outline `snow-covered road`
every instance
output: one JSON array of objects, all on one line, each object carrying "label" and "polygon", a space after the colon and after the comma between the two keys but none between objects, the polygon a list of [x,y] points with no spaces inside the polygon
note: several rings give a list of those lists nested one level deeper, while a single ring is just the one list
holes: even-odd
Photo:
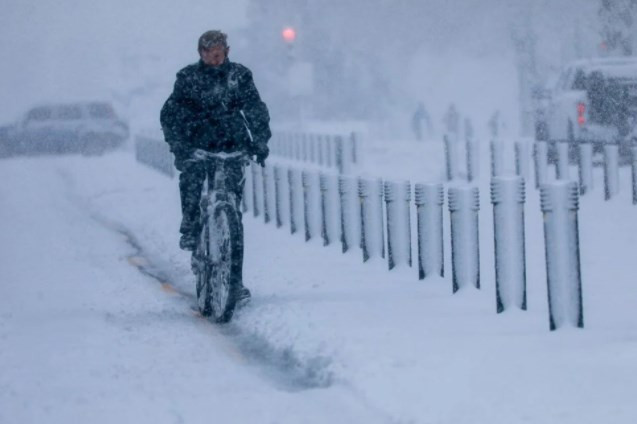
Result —
[{"label": "snow-covered road", "polygon": [[[403,268],[388,272],[382,260],[362,265],[358,251],[342,255],[338,247],[326,248],[246,215],[246,280],[254,299],[226,326],[217,326],[201,318],[195,310],[188,254],[178,250],[179,203],[176,183],[134,162],[130,153],[120,152],[98,158],[54,157],[6,159],[0,165],[0,423],[116,422],[189,423],[217,421],[244,423],[362,423],[385,422],[416,423],[634,423],[637,411],[633,398],[637,390],[637,286],[630,266],[637,235],[633,206],[617,202],[603,209],[586,200],[581,213],[586,330],[547,331],[546,290],[540,258],[529,261],[529,311],[495,315],[493,272],[483,265],[483,290],[467,290],[451,297],[449,278],[418,281],[414,270]],[[534,209],[529,220],[528,255],[541,258],[541,219]],[[485,241],[483,260],[488,262],[492,256]],[[491,217],[487,211],[480,224],[488,228]],[[139,272],[139,263],[158,279]]]},{"label": "snow-covered road", "polygon": [[[55,423],[74,422],[97,423],[129,422],[144,423],[250,422],[274,423],[384,421],[343,387],[335,386],[319,390],[270,363],[241,349],[230,329],[224,329],[205,320],[194,309],[193,297],[182,295],[139,272],[130,262],[139,262],[136,252],[116,227],[102,225],[106,222],[89,210],[73,189],[77,158],[43,159],[3,161],[1,169],[0,248],[0,423]],[[159,213],[152,204],[138,204],[149,213]]]}]

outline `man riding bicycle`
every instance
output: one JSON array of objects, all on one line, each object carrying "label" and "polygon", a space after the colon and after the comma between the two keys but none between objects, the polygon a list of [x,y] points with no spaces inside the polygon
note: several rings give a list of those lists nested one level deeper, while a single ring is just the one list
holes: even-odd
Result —
[{"label": "man riding bicycle", "polygon": [[[191,251],[196,247],[200,228],[199,200],[206,173],[205,166],[192,158],[194,151],[200,149],[212,152],[233,152],[242,151],[255,158],[262,166],[269,153],[267,143],[271,136],[267,106],[261,99],[253,80],[251,71],[243,65],[229,61],[227,35],[214,29],[201,35],[198,42],[199,61],[184,68],[178,72],[173,91],[161,110],[160,120],[165,139],[175,157],[175,167],[181,172],[179,182],[182,212],[180,248]],[[244,178],[242,165],[226,169],[226,184],[240,202],[242,195]],[[245,288],[243,297],[249,297],[249,292]]]}]

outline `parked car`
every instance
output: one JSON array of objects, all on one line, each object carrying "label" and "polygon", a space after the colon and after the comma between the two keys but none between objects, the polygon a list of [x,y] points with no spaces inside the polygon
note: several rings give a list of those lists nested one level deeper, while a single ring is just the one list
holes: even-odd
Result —
[{"label": "parked car", "polygon": [[[537,140],[566,141],[571,143],[572,158],[578,143],[585,142],[593,143],[594,151],[599,152],[605,143],[619,143],[621,156],[629,155],[630,135],[637,123],[637,58],[598,58],[596,59],[576,61],[565,66],[554,80],[543,90],[539,90],[536,94],[537,106],[535,127]],[[551,156],[555,153],[550,151]]]},{"label": "parked car", "polygon": [[128,124],[117,116],[111,104],[107,102],[85,102],[77,103],[46,105],[34,107],[24,114],[23,118],[19,122],[0,131],[0,135],[5,134],[4,150],[10,154],[55,153],[78,152],[89,155],[94,154],[100,154],[120,146],[129,136]]}]

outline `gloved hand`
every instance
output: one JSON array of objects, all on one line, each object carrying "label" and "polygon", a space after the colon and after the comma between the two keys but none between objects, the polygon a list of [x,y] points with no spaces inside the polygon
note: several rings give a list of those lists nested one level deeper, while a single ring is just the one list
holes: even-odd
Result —
[{"label": "gloved hand", "polygon": [[266,143],[256,142],[250,145],[249,152],[249,156],[256,156],[256,162],[263,167],[265,166],[265,161],[269,154],[269,149]]},{"label": "gloved hand", "polygon": [[180,145],[176,144],[171,146],[171,150],[175,157],[174,164],[177,170],[181,172],[185,169],[187,161],[190,160],[194,149]]}]

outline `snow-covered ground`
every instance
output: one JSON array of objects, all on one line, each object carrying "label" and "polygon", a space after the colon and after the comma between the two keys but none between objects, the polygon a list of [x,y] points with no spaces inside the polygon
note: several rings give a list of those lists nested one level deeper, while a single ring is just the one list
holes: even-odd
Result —
[{"label": "snow-covered ground", "polygon": [[[470,289],[451,295],[449,241],[445,241],[447,277],[417,281],[417,270],[404,267],[390,271],[380,258],[363,265],[359,250],[343,255],[339,246],[324,247],[246,214],[245,281],[254,299],[225,326],[214,325],[197,314],[188,255],[177,248],[180,215],[177,183],[135,162],[131,152],[119,152],[96,158],[74,156],[4,159],[0,167],[0,423],[116,422],[183,423],[219,421],[249,423],[347,422],[444,423],[634,423],[637,417],[634,395],[637,391],[637,286],[632,272],[637,225],[628,187],[629,175],[622,169],[622,194],[611,202],[603,202],[599,174],[596,191],[582,200],[580,219],[585,329],[548,330],[542,226],[536,191],[529,188],[527,211],[528,310],[496,314],[493,264],[492,215],[484,179],[481,195],[481,291]],[[392,149],[369,145],[364,173],[416,181],[438,180],[442,174],[440,147],[434,144],[418,147],[398,140]]]}]

